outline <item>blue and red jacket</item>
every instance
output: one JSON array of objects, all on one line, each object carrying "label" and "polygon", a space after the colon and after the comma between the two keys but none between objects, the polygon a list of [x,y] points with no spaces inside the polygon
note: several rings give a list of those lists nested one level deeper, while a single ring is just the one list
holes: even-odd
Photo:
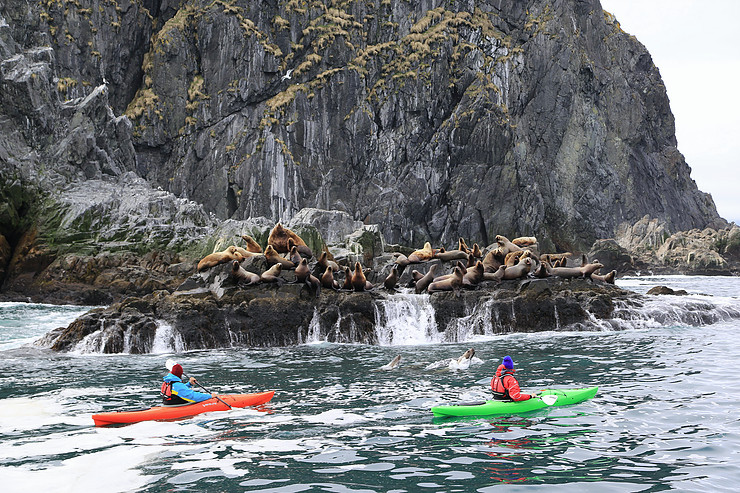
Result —
[{"label": "blue and red jacket", "polygon": [[522,394],[518,382],[513,375],[515,369],[508,369],[502,364],[497,368],[496,373],[491,382],[491,387],[494,395],[494,399],[498,400],[519,401],[529,400],[532,396],[528,394]]},{"label": "blue and red jacket", "polygon": [[204,401],[211,398],[212,395],[192,390],[191,383],[183,383],[180,378],[170,372],[163,378],[164,382],[161,389],[164,404],[169,405],[184,404]]}]

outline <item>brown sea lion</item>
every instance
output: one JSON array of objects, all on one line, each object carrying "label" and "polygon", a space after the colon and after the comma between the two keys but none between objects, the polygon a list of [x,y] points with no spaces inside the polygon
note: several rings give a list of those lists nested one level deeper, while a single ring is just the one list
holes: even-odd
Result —
[{"label": "brown sea lion", "polygon": [[525,257],[517,265],[510,267],[507,266],[503,274],[503,280],[509,280],[518,279],[526,276],[530,272],[532,265],[532,258]]},{"label": "brown sea lion", "polygon": [[451,277],[447,279],[431,283],[427,288],[427,292],[432,293],[442,291],[448,291],[452,290],[458,292],[462,286],[463,278],[464,275],[462,269],[458,266],[456,266]]},{"label": "brown sea lion", "polygon": [[458,250],[462,251],[468,254],[469,254],[471,250],[466,244],[465,240],[461,237],[460,236],[458,243]]},{"label": "brown sea lion", "polygon": [[288,245],[291,250],[295,247],[300,255],[309,258],[309,259],[313,257],[313,251],[306,245],[299,245],[295,242],[293,238],[288,238]]},{"label": "brown sea lion", "polygon": [[391,270],[391,271],[384,281],[384,287],[389,291],[394,291],[397,284],[399,275],[398,270],[398,266],[394,265]]},{"label": "brown sea lion", "polygon": [[478,261],[474,266],[468,268],[465,273],[463,277],[463,287],[470,289],[476,287],[483,280],[484,268],[482,262]]},{"label": "brown sea lion", "polygon": [[430,265],[429,271],[418,280],[416,281],[415,286],[415,293],[419,294],[427,291],[428,286],[432,283],[435,276],[436,270],[439,264],[435,264]]},{"label": "brown sea lion", "polygon": [[523,247],[535,245],[537,241],[536,237],[519,237],[512,240],[511,239],[511,243],[520,247]]},{"label": "brown sea lion", "polygon": [[260,255],[262,254],[249,251],[248,250],[238,246],[234,246],[235,250],[240,253],[244,259],[255,256]]},{"label": "brown sea lion", "polygon": [[577,267],[554,267],[547,269],[549,275],[564,278],[575,278],[579,277],[584,278],[589,278],[596,271],[603,267],[603,265],[599,263],[592,263]]},{"label": "brown sea lion", "polygon": [[519,251],[511,252],[507,254],[505,258],[504,265],[508,267],[512,267],[518,264],[520,259],[526,251],[520,249]]},{"label": "brown sea lion", "polygon": [[615,284],[615,280],[617,272],[615,269],[605,275],[601,275],[594,273],[591,274],[591,279],[597,280],[611,284]]},{"label": "brown sea lion", "polygon": [[295,273],[296,283],[305,283],[307,279],[310,274],[310,270],[308,264],[307,259],[303,258],[299,262],[295,269]]},{"label": "brown sea lion", "polygon": [[282,270],[282,265],[279,263],[275,263],[274,265],[260,275],[262,282],[269,283],[277,282],[280,285],[283,281],[282,277],[279,276]]},{"label": "brown sea lion", "polygon": [[288,269],[292,269],[296,266],[293,262],[283,257],[277,253],[273,246],[268,244],[264,252],[265,259],[267,260],[268,265],[276,264],[280,264],[283,268]]},{"label": "brown sea lion", "polygon": [[235,279],[237,283],[249,285],[257,284],[261,281],[261,277],[254,273],[248,271],[242,268],[238,260],[234,260],[232,265],[232,269],[231,276]]},{"label": "brown sea lion", "polygon": [[217,265],[231,261],[236,260],[241,262],[244,259],[234,246],[230,246],[226,250],[219,252],[215,252],[208,255],[199,261],[197,268],[198,272],[211,268]]},{"label": "brown sea lion", "polygon": [[474,243],[472,250],[473,251],[469,254],[473,257],[476,258],[482,258],[483,254],[478,244]]},{"label": "brown sea lion", "polygon": [[495,254],[495,250],[491,250],[484,257],[482,262],[484,266],[484,271],[487,273],[493,273],[497,271],[499,267],[502,263]]},{"label": "brown sea lion", "polygon": [[339,265],[334,261],[329,259],[328,253],[324,250],[318,260],[317,265],[321,267],[322,273],[328,267],[330,267],[334,273],[335,272],[339,271]]},{"label": "brown sea lion", "polygon": [[248,235],[241,235],[241,238],[246,242],[247,246],[246,250],[253,253],[262,253],[262,249],[258,242],[252,237]]},{"label": "brown sea lion", "polygon": [[[449,279],[450,278],[454,275],[454,269],[453,267],[453,272],[439,276],[435,277],[432,282],[437,282]],[[460,261],[456,261],[455,268],[459,268],[464,273],[465,273],[467,269],[467,265]]]},{"label": "brown sea lion", "polygon": [[270,245],[279,253],[285,253],[289,252],[288,238],[292,238],[297,246],[306,246],[306,243],[294,232],[286,228],[285,229],[279,221],[278,224],[273,228],[268,237],[268,245]]},{"label": "brown sea lion", "polygon": [[315,293],[315,297],[319,298],[321,287],[321,281],[313,275],[309,274],[308,278],[306,279],[305,283],[308,288]]},{"label": "brown sea lion", "polygon": [[354,291],[358,292],[367,290],[372,289],[372,285],[368,282],[364,274],[362,267],[359,262],[355,262],[355,268],[352,275],[351,282]]},{"label": "brown sea lion", "polygon": [[461,260],[468,260],[468,253],[465,251],[459,250],[441,251],[443,249],[439,249],[441,250],[434,254],[434,258],[438,258],[444,262],[450,261]]},{"label": "brown sea lion", "polygon": [[301,261],[303,258],[301,254],[300,254],[296,245],[293,245],[290,250],[288,258],[294,265],[294,267],[298,265]]},{"label": "brown sea lion", "polygon": [[430,242],[426,242],[421,250],[416,250],[409,255],[408,258],[411,263],[417,263],[430,260],[434,257],[434,251],[431,246]]},{"label": "brown sea lion", "polygon": [[533,274],[535,278],[545,278],[549,276],[548,271],[549,263],[547,262],[541,262],[537,268],[535,270]]},{"label": "brown sea lion", "polygon": [[341,289],[346,290],[352,290],[353,288],[351,281],[352,279],[352,272],[350,268],[346,266],[345,265],[344,270],[345,276],[343,284]]},{"label": "brown sea lion", "polygon": [[484,272],[483,276],[483,280],[488,281],[495,281],[500,282],[503,278],[506,267],[505,265],[500,265],[496,271],[492,273],[488,272]]},{"label": "brown sea lion", "polygon": [[501,235],[496,235],[496,241],[498,244],[498,254],[505,257],[507,253],[518,251],[523,249],[514,244],[505,237]]},{"label": "brown sea lion", "polygon": [[324,274],[320,278],[322,288],[323,287],[329,289],[338,290],[340,286],[338,282],[334,279],[333,275],[333,271],[330,267],[326,267]]}]

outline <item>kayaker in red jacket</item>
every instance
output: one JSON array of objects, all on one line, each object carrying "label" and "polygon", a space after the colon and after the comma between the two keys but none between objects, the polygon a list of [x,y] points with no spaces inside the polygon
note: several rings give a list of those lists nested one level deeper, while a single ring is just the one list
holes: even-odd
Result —
[{"label": "kayaker in red jacket", "polygon": [[518,382],[513,375],[515,372],[513,361],[511,357],[507,355],[503,359],[502,364],[497,368],[496,373],[491,382],[491,386],[495,400],[518,401],[523,401],[534,397],[529,394],[522,394]]}]

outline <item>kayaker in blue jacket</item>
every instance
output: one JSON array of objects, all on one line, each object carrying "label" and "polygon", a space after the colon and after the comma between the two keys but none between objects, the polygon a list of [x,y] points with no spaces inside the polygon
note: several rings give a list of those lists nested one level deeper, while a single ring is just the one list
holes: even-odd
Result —
[{"label": "kayaker in blue jacket", "polygon": [[216,396],[215,394],[209,394],[192,390],[192,386],[196,384],[196,379],[191,376],[188,383],[182,383],[183,370],[181,364],[175,364],[167,375],[163,379],[164,381],[161,388],[161,392],[164,405],[175,405],[201,402]]}]

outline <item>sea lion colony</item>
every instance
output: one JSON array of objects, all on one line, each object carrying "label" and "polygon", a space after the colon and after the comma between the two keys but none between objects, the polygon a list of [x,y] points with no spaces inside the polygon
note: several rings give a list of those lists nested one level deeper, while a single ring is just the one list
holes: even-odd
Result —
[{"label": "sea lion colony", "polygon": [[[433,262],[425,275],[414,269],[407,287],[413,288],[417,294],[478,288],[482,282],[524,279],[528,277],[541,278],[553,276],[564,278],[583,278],[614,284],[616,270],[604,275],[598,274],[603,265],[596,260],[589,262],[583,254],[580,265],[568,264],[572,253],[539,253],[536,237],[522,237],[511,240],[501,235],[496,235],[496,243],[484,251],[475,243],[471,249],[461,237],[456,249],[433,248],[429,242],[407,256],[397,253],[390,273],[381,284],[389,292],[395,292],[401,275],[408,265]],[[231,276],[239,286],[246,286],[264,283],[283,283],[282,271],[294,270],[295,282],[303,284],[318,297],[321,289],[363,291],[378,289],[367,278],[368,271],[358,261],[352,266],[339,266],[326,247],[315,261],[313,252],[297,234],[278,223],[270,233],[264,252],[252,237],[243,235],[247,249],[232,244],[226,250],[209,254],[198,263],[197,270],[201,272],[226,262],[232,262]],[[262,256],[269,267],[262,272],[250,272],[243,265],[246,259]],[[438,273],[438,269],[446,269],[449,273]]]}]

